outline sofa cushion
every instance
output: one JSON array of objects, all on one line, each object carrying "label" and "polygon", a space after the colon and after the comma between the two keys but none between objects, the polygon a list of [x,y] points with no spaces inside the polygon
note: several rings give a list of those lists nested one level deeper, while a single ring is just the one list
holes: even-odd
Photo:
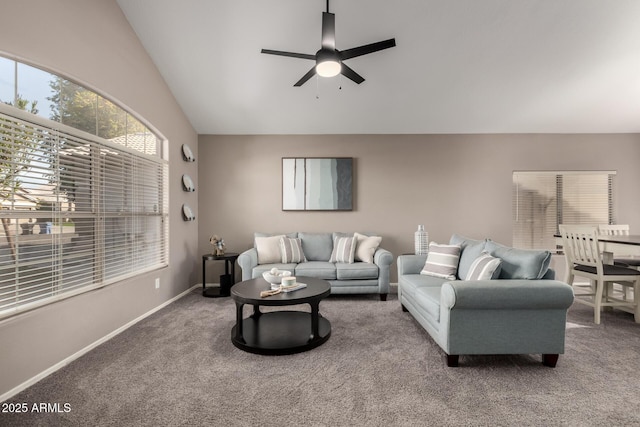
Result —
[{"label": "sofa cushion", "polygon": [[488,280],[499,277],[501,259],[492,256],[486,252],[484,252],[472,263],[467,275],[464,280],[473,281],[484,280]]},{"label": "sofa cushion", "polygon": [[342,263],[336,263],[336,276],[337,280],[367,279],[377,279],[379,272],[378,266],[370,263],[357,262],[352,264]]},{"label": "sofa cushion", "polygon": [[275,263],[273,264],[262,264],[255,266],[252,270],[252,278],[262,277],[262,273],[269,271],[273,268],[276,268],[281,271],[290,271],[293,275],[297,264],[291,264]]},{"label": "sofa cushion", "polygon": [[299,263],[295,268],[295,276],[305,276],[327,280],[336,280],[336,268],[335,264],[329,262],[315,261],[307,261],[309,262]]},{"label": "sofa cushion", "polygon": [[357,239],[357,243],[355,255],[355,260],[369,263],[373,263],[374,254],[381,243],[382,238],[379,236],[367,236],[363,234],[355,232],[354,235]]},{"label": "sofa cushion", "polygon": [[502,258],[501,271],[499,277],[501,279],[539,279],[545,276],[548,269],[551,258],[551,252],[544,250],[532,250],[511,248],[492,241],[487,241],[486,245],[486,249],[488,253],[495,257]]},{"label": "sofa cushion", "polygon": [[263,237],[255,237],[255,247],[257,251],[258,259],[258,264],[268,264],[281,262],[282,258],[280,248],[280,239],[284,235],[275,235],[277,236]]},{"label": "sofa cushion", "polygon": [[445,283],[449,281],[448,279],[440,278],[433,276],[429,276],[418,274],[405,274],[400,277],[399,280],[405,283],[405,287],[419,288],[420,287],[436,287],[441,286]]},{"label": "sofa cushion", "polygon": [[354,263],[354,258],[356,246],[356,239],[354,235],[350,237],[334,237],[333,250],[329,261],[333,263],[337,262],[344,263]]},{"label": "sofa cushion", "polygon": [[468,276],[471,265],[480,255],[485,249],[486,240],[474,240],[454,233],[451,237],[449,244],[461,246],[461,250],[457,274],[459,279],[464,279]]},{"label": "sofa cushion", "polygon": [[429,245],[429,250],[425,264],[420,274],[443,278],[455,281],[461,247],[458,245],[447,245],[431,242]]},{"label": "sofa cushion", "polygon": [[323,261],[328,262],[331,256],[333,247],[332,234],[330,233],[298,233],[298,237],[302,239],[302,246],[305,256],[308,261]]},{"label": "sofa cushion", "polygon": [[297,263],[306,261],[302,247],[301,239],[297,238],[290,238],[283,236],[280,239],[280,243],[281,259],[282,263]]},{"label": "sofa cushion", "polygon": [[440,297],[441,287],[422,287],[415,290],[414,302],[431,318],[437,322],[440,320]]},{"label": "sofa cushion", "polygon": [[447,279],[440,278],[418,274],[406,274],[399,277],[399,287],[402,293],[406,294],[412,298],[415,298],[416,290],[422,287],[441,287],[443,283],[447,283]]}]

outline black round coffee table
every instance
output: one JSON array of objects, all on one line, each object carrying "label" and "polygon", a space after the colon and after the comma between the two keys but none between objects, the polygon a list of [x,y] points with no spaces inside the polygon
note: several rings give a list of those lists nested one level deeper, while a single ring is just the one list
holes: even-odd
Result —
[{"label": "black round coffee table", "polygon": [[[319,302],[330,294],[330,284],[324,280],[308,277],[297,277],[297,282],[307,284],[306,288],[263,298],[259,297],[261,292],[270,289],[270,284],[262,278],[251,279],[234,285],[231,289],[231,296],[236,304],[236,323],[231,332],[233,344],[238,348],[248,352],[267,355],[280,355],[297,353],[309,350],[319,346],[329,339],[331,332],[331,323],[319,314]],[[273,311],[262,313],[259,306],[286,306],[300,304],[309,304],[312,312],[296,311]],[[253,312],[248,318],[243,318],[243,308],[245,304],[253,305]]]}]

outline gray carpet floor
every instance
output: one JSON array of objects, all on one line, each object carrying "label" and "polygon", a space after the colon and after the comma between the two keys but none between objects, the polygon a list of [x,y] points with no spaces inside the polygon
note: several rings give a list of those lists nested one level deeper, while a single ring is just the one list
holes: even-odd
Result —
[{"label": "gray carpet floor", "polygon": [[7,401],[32,404],[40,402],[69,404],[70,413],[0,414],[0,426],[302,426],[449,426],[553,426],[640,425],[640,325],[634,324],[632,315],[618,311],[604,312],[601,325],[592,324],[592,311],[587,307],[574,305],[569,313],[565,353],[554,370],[542,365],[540,355],[489,356],[462,356],[458,368],[446,368],[442,352],[408,313],[403,313],[394,294],[385,303],[372,296],[332,296],[320,303],[321,313],[332,322],[332,336],[325,344],[311,351],[289,356],[262,356],[244,352],[231,345],[230,332],[236,317],[231,298],[207,299],[194,292],[165,308]]}]

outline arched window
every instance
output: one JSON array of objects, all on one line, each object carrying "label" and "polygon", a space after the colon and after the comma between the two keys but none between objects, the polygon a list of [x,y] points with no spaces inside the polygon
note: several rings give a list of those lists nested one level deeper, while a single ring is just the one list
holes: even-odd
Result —
[{"label": "arched window", "polygon": [[62,77],[7,58],[0,57],[0,316],[1,318],[168,265],[168,207],[167,186],[168,164],[163,158],[162,139],[128,112],[97,93]]}]

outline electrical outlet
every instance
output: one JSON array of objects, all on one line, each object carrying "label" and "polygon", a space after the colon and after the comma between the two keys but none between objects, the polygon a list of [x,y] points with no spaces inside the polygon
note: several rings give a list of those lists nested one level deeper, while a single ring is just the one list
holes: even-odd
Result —
[{"label": "electrical outlet", "polygon": [[161,279],[157,278],[155,280],[155,289],[159,289],[160,287],[160,280]]}]

